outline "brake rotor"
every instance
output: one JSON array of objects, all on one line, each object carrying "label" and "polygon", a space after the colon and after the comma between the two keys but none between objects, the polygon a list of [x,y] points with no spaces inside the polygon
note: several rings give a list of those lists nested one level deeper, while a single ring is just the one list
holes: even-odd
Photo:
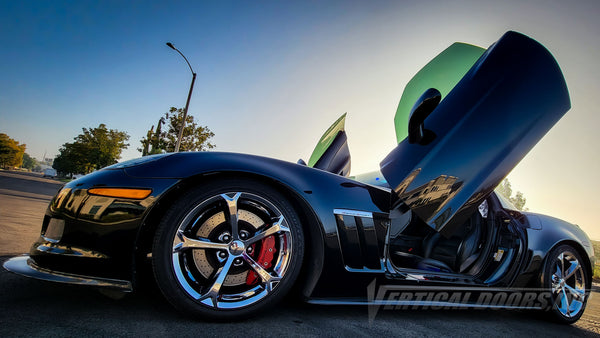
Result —
[{"label": "brake rotor", "polygon": [[[215,260],[208,260],[207,254],[207,250],[193,250],[194,264],[203,277],[209,279],[217,267],[211,262],[218,262],[217,255],[215,250],[209,250],[208,254],[215,254]],[[216,227],[226,222],[225,216],[223,212],[219,212],[206,220],[199,228],[195,235],[201,238],[207,238]],[[238,209],[238,222],[244,222],[250,225],[256,230],[265,223],[259,216],[249,211],[242,209]],[[246,284],[247,277],[249,271],[246,270],[239,273],[233,274],[228,274],[223,283],[224,286],[234,286]]]}]

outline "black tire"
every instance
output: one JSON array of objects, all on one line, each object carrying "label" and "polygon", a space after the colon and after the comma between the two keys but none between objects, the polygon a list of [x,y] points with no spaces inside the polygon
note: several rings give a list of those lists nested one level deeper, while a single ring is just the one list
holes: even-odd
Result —
[{"label": "black tire", "polygon": [[[155,234],[152,253],[154,274],[158,285],[166,299],[183,313],[200,319],[223,320],[234,320],[247,318],[257,314],[281,300],[292,287],[300,272],[304,251],[304,238],[301,224],[293,207],[281,193],[272,187],[251,180],[231,179],[220,179],[197,187],[187,192],[171,206],[162,219]],[[234,226],[238,228],[235,236]]]},{"label": "black tire", "polygon": [[577,321],[582,315],[585,309],[588,299],[591,282],[587,272],[586,267],[582,258],[578,251],[569,245],[561,245],[553,249],[548,255],[542,277],[542,284],[544,289],[550,290],[552,301],[551,320],[565,324],[571,324]]}]

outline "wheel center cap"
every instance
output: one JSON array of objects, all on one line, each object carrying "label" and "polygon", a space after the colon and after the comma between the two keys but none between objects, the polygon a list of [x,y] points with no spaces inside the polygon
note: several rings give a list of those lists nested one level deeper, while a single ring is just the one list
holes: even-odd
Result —
[{"label": "wheel center cap", "polygon": [[245,249],[244,243],[238,240],[233,240],[229,245],[229,250],[230,254],[237,256],[243,253]]}]

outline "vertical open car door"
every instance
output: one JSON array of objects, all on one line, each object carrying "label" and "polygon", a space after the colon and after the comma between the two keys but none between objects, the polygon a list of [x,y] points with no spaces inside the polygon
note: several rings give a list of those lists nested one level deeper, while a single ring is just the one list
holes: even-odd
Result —
[{"label": "vertical open car door", "polygon": [[325,132],[317,144],[308,162],[308,166],[323,170],[343,176],[348,176],[351,168],[351,159],[347,141],[347,136],[345,132],[345,124],[346,112],[341,117],[336,120]]},{"label": "vertical open car door", "polygon": [[[405,90],[406,97],[411,99],[410,106],[401,100],[398,113],[409,115],[406,134],[395,149],[381,162],[381,171],[399,199],[393,207],[403,212],[410,210],[435,230],[448,236],[475,211],[477,206],[565,113],[570,107],[569,95],[561,70],[551,54],[539,43],[519,33],[509,31],[486,51],[473,46],[465,53],[449,53],[445,51],[418,73],[427,75],[429,68],[438,67],[430,76],[423,76],[417,81],[411,81]],[[412,106],[410,112],[400,112],[402,105],[404,110]],[[458,57],[463,60],[443,60]],[[414,92],[420,95],[414,102]]]}]

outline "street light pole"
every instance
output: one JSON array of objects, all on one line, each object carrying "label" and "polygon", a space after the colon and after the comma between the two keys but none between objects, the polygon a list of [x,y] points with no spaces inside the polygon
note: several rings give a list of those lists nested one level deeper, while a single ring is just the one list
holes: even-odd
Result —
[{"label": "street light pole", "polygon": [[185,107],[184,106],[183,117],[175,148],[175,152],[179,152],[181,142],[185,125],[189,105],[196,77],[196,73],[193,70],[189,62],[182,52],[175,48],[173,44],[167,41],[166,45],[172,49],[176,51],[183,57],[186,62],[192,73],[192,79],[187,99]]}]

